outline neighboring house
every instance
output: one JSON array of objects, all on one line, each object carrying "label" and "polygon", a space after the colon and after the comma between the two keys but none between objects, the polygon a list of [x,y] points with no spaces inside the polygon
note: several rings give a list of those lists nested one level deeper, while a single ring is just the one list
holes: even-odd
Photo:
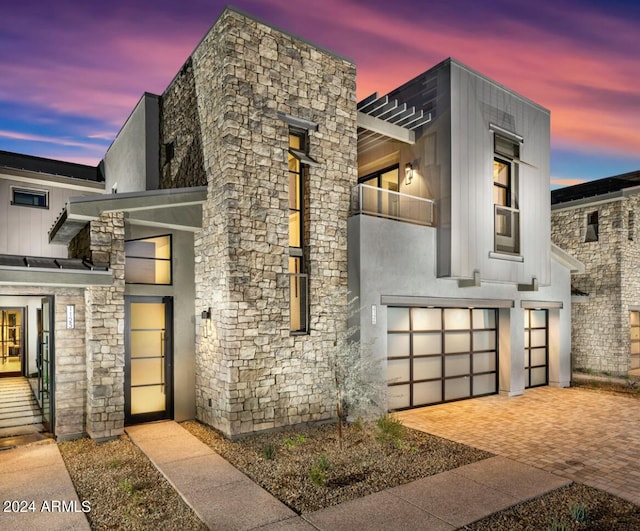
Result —
[{"label": "neighboring house", "polygon": [[66,287],[57,273],[41,282],[33,270],[21,271],[32,283],[16,287],[9,273],[1,278],[0,294],[47,295],[51,307],[52,399],[49,405],[52,428],[60,439],[86,432],[97,439],[118,435],[126,424],[166,418],[198,418],[230,436],[335,417],[329,352],[347,330],[349,290],[359,298],[361,338],[387,366],[390,410],[496,393],[515,395],[532,386],[570,384],[570,274],[582,265],[549,241],[549,112],[450,59],[382,98],[371,97],[356,105],[354,63],[232,9],[226,9],[161,96],[144,94],[100,164],[100,195],[70,197],[48,235],[52,244],[67,245],[70,259],[94,268]]},{"label": "neighboring house", "polygon": [[573,368],[623,376],[640,367],[640,271],[637,266],[640,261],[640,248],[636,226],[640,210],[640,171],[605,178],[555,190],[551,192],[552,214],[552,240],[585,264],[585,271],[572,279],[575,303],[572,307]]}]

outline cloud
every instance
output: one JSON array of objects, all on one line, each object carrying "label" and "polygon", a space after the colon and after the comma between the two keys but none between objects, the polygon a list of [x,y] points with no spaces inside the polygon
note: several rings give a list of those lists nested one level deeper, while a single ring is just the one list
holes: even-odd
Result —
[{"label": "cloud", "polygon": [[[600,151],[622,154],[638,151],[640,144],[640,99],[637,94],[637,74],[640,68],[640,26],[636,12],[625,18],[613,7],[569,0],[534,5],[528,0],[497,0],[485,3],[457,0],[434,2],[426,9],[423,1],[402,0],[392,3],[373,0],[325,0],[310,7],[308,3],[285,0],[238,0],[239,6],[279,27],[357,61],[358,97],[388,92],[450,55],[552,111],[552,143],[586,152]],[[3,14],[0,29],[0,61],[0,100],[37,106],[69,117],[86,116],[96,121],[87,138],[107,140],[113,137],[145,90],[161,94],[224,6],[222,1],[176,3],[158,0],[152,11],[121,0],[114,0],[108,4],[62,0],[45,8],[34,0],[22,0],[17,8]]]},{"label": "cloud", "polygon": [[567,178],[561,178],[551,177],[551,185],[570,186],[584,183],[587,179]]},{"label": "cloud", "polygon": [[67,139],[56,136],[45,136],[29,133],[23,133],[14,131],[0,130],[0,138],[15,140],[46,143],[69,147],[73,147],[91,149],[95,149],[96,145]]}]

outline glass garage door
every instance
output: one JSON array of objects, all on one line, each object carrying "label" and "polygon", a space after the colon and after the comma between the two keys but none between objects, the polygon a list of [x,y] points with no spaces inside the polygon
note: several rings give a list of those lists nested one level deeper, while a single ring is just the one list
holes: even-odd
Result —
[{"label": "glass garage door", "polygon": [[548,385],[548,310],[539,310],[525,309],[525,358],[524,362],[525,380],[525,388]]},{"label": "glass garage door", "polygon": [[387,372],[389,409],[404,409],[498,393],[497,313],[495,309],[448,308],[422,308],[388,307],[388,317]]}]

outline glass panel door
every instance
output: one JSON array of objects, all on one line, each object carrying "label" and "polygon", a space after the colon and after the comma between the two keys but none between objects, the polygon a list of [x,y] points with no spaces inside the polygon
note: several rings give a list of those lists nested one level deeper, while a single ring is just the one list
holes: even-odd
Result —
[{"label": "glass panel door", "polygon": [[524,364],[525,388],[548,385],[548,311],[541,309],[537,310],[525,309],[525,357]]},{"label": "glass panel door", "polygon": [[126,382],[125,409],[127,423],[144,422],[172,417],[171,382],[172,353],[171,330],[171,299],[155,297],[129,297],[127,301],[127,329],[125,378]]},{"label": "glass panel door", "polygon": [[51,416],[52,408],[52,383],[51,379],[52,371],[52,311],[50,298],[43,298],[41,301],[41,327],[39,341],[39,350],[37,358],[38,382],[38,401],[42,411],[43,421],[43,425],[48,431],[52,431],[52,420]]},{"label": "glass panel door", "polygon": [[7,376],[20,376],[23,372],[24,346],[24,321],[22,308],[4,308],[0,310],[0,377]]}]

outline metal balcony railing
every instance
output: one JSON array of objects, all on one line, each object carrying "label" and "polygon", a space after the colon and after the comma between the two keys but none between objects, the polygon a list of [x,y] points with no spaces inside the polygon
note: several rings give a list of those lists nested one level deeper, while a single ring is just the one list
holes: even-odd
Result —
[{"label": "metal balcony railing", "polygon": [[363,184],[359,184],[352,189],[352,200],[351,211],[352,215],[362,214],[380,217],[427,226],[435,226],[435,209],[433,200],[414,196],[398,192],[383,189]]}]

